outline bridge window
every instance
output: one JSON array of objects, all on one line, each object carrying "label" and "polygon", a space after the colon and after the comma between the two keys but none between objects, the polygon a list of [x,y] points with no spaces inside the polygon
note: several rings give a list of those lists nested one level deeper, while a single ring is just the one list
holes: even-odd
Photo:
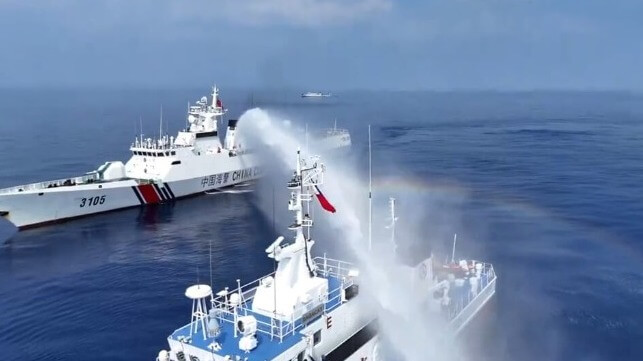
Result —
[{"label": "bridge window", "polygon": [[199,358],[195,356],[191,355],[193,356],[190,356],[190,361],[199,361]]},{"label": "bridge window", "polygon": [[313,336],[313,342],[315,346],[321,342],[321,330],[316,331]]},{"label": "bridge window", "polygon": [[176,154],[175,150],[174,152],[173,150],[171,153],[172,156],[175,156]]},{"label": "bridge window", "polygon": [[304,353],[303,351],[299,353],[297,357],[297,361],[303,361],[304,359]]}]

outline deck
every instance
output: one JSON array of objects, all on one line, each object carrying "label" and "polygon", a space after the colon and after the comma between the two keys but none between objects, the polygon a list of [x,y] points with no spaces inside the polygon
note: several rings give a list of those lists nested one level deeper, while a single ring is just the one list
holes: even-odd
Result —
[{"label": "deck", "polygon": [[[208,337],[204,339],[201,329],[196,333],[190,335],[190,327],[189,323],[173,332],[169,338],[175,340],[184,342],[203,350],[222,356],[229,355],[233,356],[238,355],[249,361],[260,360],[271,360],[300,342],[303,336],[300,331],[307,325],[317,320],[342,304],[342,290],[353,283],[345,281],[349,270],[348,264],[340,261],[332,261],[342,263],[341,267],[330,267],[329,264],[318,266],[319,276],[327,279],[329,283],[327,300],[323,305],[323,312],[307,320],[305,325],[301,317],[288,321],[281,320],[252,311],[251,304],[255,289],[261,279],[255,281],[247,285],[240,287],[243,298],[241,305],[237,308],[238,316],[254,316],[257,321],[257,327],[256,338],[258,342],[257,347],[247,354],[238,348],[240,337],[234,337],[235,315],[225,307],[225,299],[220,296],[214,298],[212,302],[217,308],[221,308],[218,319],[221,332],[215,337]],[[214,351],[211,346],[215,341],[221,348]]]}]

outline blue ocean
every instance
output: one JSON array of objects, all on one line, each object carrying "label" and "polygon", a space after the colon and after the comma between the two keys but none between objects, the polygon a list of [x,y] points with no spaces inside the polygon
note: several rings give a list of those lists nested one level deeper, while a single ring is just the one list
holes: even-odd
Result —
[{"label": "blue ocean", "polygon": [[[374,193],[382,200],[390,195],[398,197],[400,222],[424,222],[432,228],[419,246],[450,252],[452,234],[458,233],[458,254],[492,262],[499,277],[496,296],[461,337],[474,360],[643,360],[643,151],[643,95],[623,92],[400,92],[345,91],[324,99],[301,99],[298,91],[222,90],[229,118],[239,117],[249,107],[260,107],[318,128],[338,125],[351,131],[354,155],[366,172],[367,124],[372,125]],[[0,347],[6,360],[152,360],[165,345],[168,334],[190,320],[190,301],[184,297],[185,287],[197,281],[212,282],[219,288],[234,285],[237,277],[248,281],[272,270],[273,264],[265,257],[264,248],[280,233],[258,205],[256,193],[203,195],[164,205],[129,209],[17,233],[7,222],[0,223]],[[82,174],[109,160],[128,160],[130,145],[142,122],[144,134],[158,134],[161,105],[165,124],[171,134],[184,126],[186,103],[200,98],[203,89],[150,90],[146,89],[0,89],[0,187]],[[426,203],[425,221],[405,209],[405,199],[421,200]],[[342,253],[341,240],[332,240],[334,253]]]}]

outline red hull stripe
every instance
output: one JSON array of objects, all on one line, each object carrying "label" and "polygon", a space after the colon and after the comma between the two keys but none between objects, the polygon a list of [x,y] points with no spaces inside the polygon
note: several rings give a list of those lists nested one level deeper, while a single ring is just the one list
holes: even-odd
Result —
[{"label": "red hull stripe", "polygon": [[146,203],[150,203],[154,204],[155,203],[159,203],[160,199],[160,198],[156,192],[153,185],[151,184],[143,184],[145,185],[140,185],[138,186],[138,190],[139,190]]}]

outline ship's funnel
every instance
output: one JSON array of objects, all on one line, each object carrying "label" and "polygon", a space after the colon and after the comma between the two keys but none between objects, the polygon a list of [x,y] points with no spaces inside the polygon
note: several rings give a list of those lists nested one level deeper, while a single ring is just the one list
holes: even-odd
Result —
[{"label": "ship's funnel", "polygon": [[236,119],[230,119],[228,122],[228,126],[226,134],[225,143],[225,148],[231,150],[235,148],[235,138],[236,128],[238,120]]}]

